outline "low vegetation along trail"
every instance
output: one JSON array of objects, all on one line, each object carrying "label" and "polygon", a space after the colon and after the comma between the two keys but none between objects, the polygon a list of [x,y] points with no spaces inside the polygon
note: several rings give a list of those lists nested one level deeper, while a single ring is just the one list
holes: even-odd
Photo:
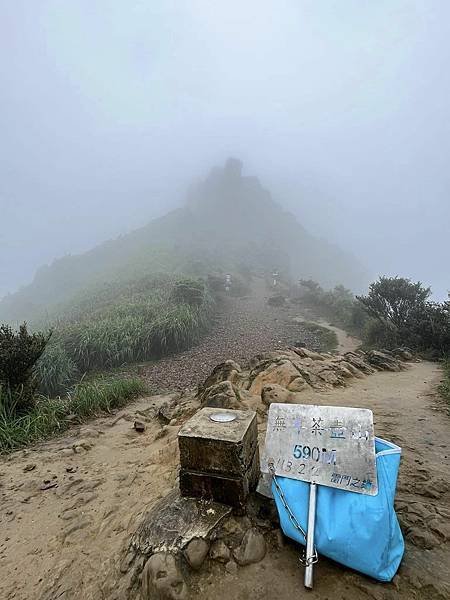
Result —
[{"label": "low vegetation along trail", "polygon": [[[120,571],[121,550],[146,510],[176,485],[178,460],[177,433],[180,422],[163,427],[153,415],[168,396],[141,398],[120,413],[93,421],[89,425],[74,429],[65,436],[0,459],[0,598],[7,600],[119,599],[115,591]],[[315,589],[307,597],[324,600],[328,598],[353,600],[372,597],[378,600],[421,598],[444,599],[450,594],[449,461],[448,435],[449,417],[434,391],[440,374],[436,365],[428,362],[410,363],[406,371],[398,373],[380,372],[356,381],[347,387],[321,393],[307,392],[305,402],[368,407],[374,411],[376,434],[402,445],[403,451],[397,497],[397,508],[407,543],[405,559],[394,584],[383,586],[323,559],[317,564]],[[301,570],[298,565],[298,547],[288,544],[268,554],[262,562],[241,568],[237,574],[226,573],[217,579],[212,569],[201,576],[201,597],[206,599],[221,598],[243,599],[252,597],[289,599],[303,595]],[[178,394],[180,402],[195,410],[199,407],[192,396]],[[146,431],[140,434],[132,428],[135,417],[146,421]],[[231,352],[226,358],[240,359],[242,355]],[[261,434],[266,426],[261,422]]]}]

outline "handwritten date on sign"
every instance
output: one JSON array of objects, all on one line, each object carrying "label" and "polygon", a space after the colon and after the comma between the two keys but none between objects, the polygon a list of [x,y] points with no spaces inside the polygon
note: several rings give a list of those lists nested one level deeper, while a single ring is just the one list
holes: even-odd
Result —
[{"label": "handwritten date on sign", "polygon": [[293,405],[273,403],[270,407],[267,427],[265,448],[262,459],[262,472],[269,472],[269,462],[277,475],[320,484],[348,491],[372,495],[377,494],[377,486],[373,416],[371,410],[358,408],[309,405]]}]

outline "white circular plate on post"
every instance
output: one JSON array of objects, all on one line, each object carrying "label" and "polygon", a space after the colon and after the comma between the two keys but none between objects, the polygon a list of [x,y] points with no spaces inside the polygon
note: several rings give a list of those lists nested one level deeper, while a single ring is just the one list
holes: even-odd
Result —
[{"label": "white circular plate on post", "polygon": [[233,422],[232,421],[236,420],[236,415],[229,413],[222,413],[218,412],[218,413],[211,414],[209,418],[214,422],[223,423]]}]

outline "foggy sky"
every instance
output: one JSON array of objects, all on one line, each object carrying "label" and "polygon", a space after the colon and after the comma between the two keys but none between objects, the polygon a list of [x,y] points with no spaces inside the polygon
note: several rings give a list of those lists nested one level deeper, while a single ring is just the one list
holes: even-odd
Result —
[{"label": "foggy sky", "polygon": [[0,0],[0,296],[30,281],[36,268],[58,256],[82,251],[101,241],[138,226],[183,202],[188,184],[231,155],[243,160],[246,174],[256,174],[277,200],[294,213],[311,232],[354,252],[374,277],[380,274],[404,275],[432,285],[436,297],[442,299],[450,285],[450,169],[450,37],[448,33],[450,3],[445,0],[120,0]]}]

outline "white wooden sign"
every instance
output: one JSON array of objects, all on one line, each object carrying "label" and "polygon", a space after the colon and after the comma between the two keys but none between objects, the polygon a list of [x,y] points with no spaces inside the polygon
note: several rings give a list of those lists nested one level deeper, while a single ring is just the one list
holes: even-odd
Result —
[{"label": "white wooden sign", "polygon": [[377,485],[373,415],[371,410],[358,408],[272,403],[269,412],[265,448],[263,455],[261,468],[263,473],[269,473],[268,462],[272,463],[276,475],[319,484],[347,491],[376,496],[378,490]]}]

